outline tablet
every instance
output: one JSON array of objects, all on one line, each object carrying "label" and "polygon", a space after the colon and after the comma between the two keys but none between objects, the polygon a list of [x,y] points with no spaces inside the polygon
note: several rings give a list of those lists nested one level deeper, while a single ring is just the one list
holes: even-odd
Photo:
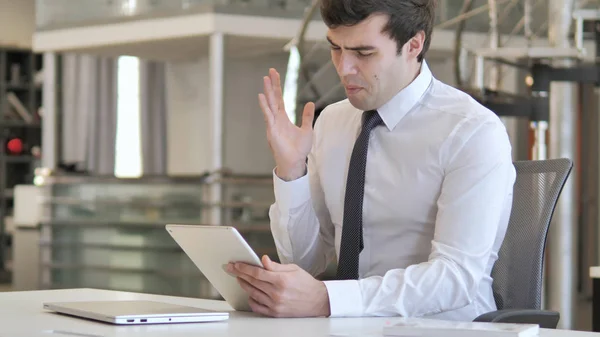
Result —
[{"label": "tablet", "polygon": [[238,311],[251,311],[248,301],[248,295],[240,286],[235,276],[228,273],[225,268],[229,262],[243,262],[262,267],[261,260],[235,228],[230,226],[184,225],[170,224],[166,226],[168,232],[206,278],[232,308]]}]

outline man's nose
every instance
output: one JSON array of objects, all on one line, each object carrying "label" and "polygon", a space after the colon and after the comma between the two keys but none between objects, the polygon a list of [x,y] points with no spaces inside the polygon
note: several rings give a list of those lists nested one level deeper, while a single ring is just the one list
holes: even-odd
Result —
[{"label": "man's nose", "polygon": [[356,65],[355,58],[345,53],[341,54],[338,66],[338,71],[339,75],[343,77],[344,76],[352,75],[356,74]]}]

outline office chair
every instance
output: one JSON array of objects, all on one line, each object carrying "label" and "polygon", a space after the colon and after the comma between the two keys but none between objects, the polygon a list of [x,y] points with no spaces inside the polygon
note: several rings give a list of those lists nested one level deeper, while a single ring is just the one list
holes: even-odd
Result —
[{"label": "office chair", "polygon": [[516,179],[514,187],[512,210],[505,238],[492,272],[494,297],[498,310],[478,316],[474,321],[485,322],[524,323],[538,324],[543,328],[555,329],[560,318],[559,312],[541,310],[543,260],[546,240],[552,217],[559,196],[572,168],[572,161],[568,159],[554,159],[535,161],[518,161],[514,163],[516,170]]}]

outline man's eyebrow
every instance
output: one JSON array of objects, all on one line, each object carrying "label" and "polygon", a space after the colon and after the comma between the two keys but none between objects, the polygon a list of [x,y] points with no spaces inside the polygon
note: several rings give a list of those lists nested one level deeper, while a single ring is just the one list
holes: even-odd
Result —
[{"label": "man's eyebrow", "polygon": [[[375,50],[376,48],[376,47],[368,45],[358,45],[360,46],[350,47],[346,47],[345,49],[356,51],[366,51]],[[326,38],[331,45],[335,47],[339,47],[338,45],[333,42],[329,36],[326,37]]]},{"label": "man's eyebrow", "polygon": [[326,38],[331,45],[337,47],[338,47],[332,40],[328,35]]}]

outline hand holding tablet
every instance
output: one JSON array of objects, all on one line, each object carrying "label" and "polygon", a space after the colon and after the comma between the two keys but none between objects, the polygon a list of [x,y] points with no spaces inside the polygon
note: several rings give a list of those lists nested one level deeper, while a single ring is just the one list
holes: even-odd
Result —
[{"label": "hand holding tablet", "polygon": [[240,311],[251,311],[248,301],[248,294],[242,289],[235,276],[227,270],[227,265],[231,262],[241,262],[252,265],[263,267],[260,259],[240,234],[234,227],[226,226],[186,225],[168,224],[166,228],[168,232],[213,286],[234,309]]}]

